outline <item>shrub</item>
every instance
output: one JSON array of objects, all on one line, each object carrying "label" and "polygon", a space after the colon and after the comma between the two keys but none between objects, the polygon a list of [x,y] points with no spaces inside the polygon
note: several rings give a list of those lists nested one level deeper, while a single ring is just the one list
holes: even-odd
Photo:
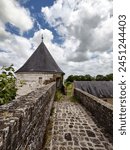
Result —
[{"label": "shrub", "polygon": [[0,75],[0,105],[7,103],[13,99],[15,98],[17,89],[16,90],[15,84],[16,78],[15,78],[13,65],[12,65],[8,67],[5,67],[5,66],[1,68],[2,72]]}]

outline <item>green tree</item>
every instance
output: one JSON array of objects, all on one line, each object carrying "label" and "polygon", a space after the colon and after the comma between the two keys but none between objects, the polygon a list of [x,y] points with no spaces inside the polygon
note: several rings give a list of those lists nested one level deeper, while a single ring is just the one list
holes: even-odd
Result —
[{"label": "green tree", "polygon": [[109,81],[113,81],[113,74],[112,73],[107,75],[106,76],[106,80]]},{"label": "green tree", "polygon": [[68,76],[68,77],[65,82],[69,82],[70,83],[74,81],[74,80],[77,81],[96,81],[94,80],[99,81],[108,81],[113,80],[113,74],[112,73],[105,76],[103,75],[97,75],[96,77],[94,76],[88,75],[90,74],[82,75],[72,75]]},{"label": "green tree", "polygon": [[5,66],[1,68],[2,72],[0,75],[0,105],[7,103],[13,99],[15,98],[17,89],[16,90],[15,84],[16,78],[15,78],[13,65],[8,66],[10,67],[5,67]]},{"label": "green tree", "polygon": [[97,75],[96,77],[96,81],[104,81],[104,76],[102,75]]},{"label": "green tree", "polygon": [[93,79],[91,75],[87,74],[86,76],[85,74],[85,81],[92,81],[92,79]]},{"label": "green tree", "polygon": [[66,80],[66,82],[73,82],[74,78],[73,80],[73,75],[72,75],[68,76],[68,78]]}]

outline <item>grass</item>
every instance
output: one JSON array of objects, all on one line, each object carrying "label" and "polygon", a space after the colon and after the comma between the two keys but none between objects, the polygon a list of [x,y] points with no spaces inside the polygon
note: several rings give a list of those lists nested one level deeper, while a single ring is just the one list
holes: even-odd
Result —
[{"label": "grass", "polygon": [[[46,127],[46,131],[44,137],[44,141],[43,146],[44,147],[46,146],[44,145],[49,146],[50,143],[52,138],[52,132],[53,124],[53,120],[54,108],[55,110],[54,106],[53,106],[50,113],[50,117],[48,123]],[[44,149],[45,148],[43,148],[43,149]]]},{"label": "grass", "polygon": [[78,102],[78,99],[73,96],[71,96],[70,99],[70,101],[75,103]]},{"label": "grass", "polygon": [[69,83],[71,82],[65,84],[65,85],[67,93],[67,97],[68,96],[70,101],[73,102],[78,102],[78,101],[73,95],[73,83]]},{"label": "grass", "polygon": [[[65,83],[66,93],[67,98],[68,96],[67,100],[68,99],[72,102],[78,102],[78,101],[73,95],[73,83],[68,82],[70,83]],[[55,96],[54,100],[56,101],[60,101],[64,100],[64,96],[65,97],[60,90],[57,90]]]},{"label": "grass", "polygon": [[53,122],[51,118],[50,118],[48,123],[44,137],[43,150],[46,144],[46,146],[49,146],[50,143],[52,138],[52,130]]},{"label": "grass", "polygon": [[63,97],[63,95],[61,91],[59,90],[57,90],[55,94],[54,102],[55,101],[60,101]]},{"label": "grass", "polygon": [[65,85],[67,93],[67,96],[72,96],[73,92],[72,94],[73,90],[73,83],[68,83],[70,84],[66,83]]}]

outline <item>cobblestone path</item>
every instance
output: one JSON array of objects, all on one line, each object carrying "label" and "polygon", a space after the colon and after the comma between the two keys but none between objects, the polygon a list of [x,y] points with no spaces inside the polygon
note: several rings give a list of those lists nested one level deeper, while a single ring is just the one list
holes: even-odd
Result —
[{"label": "cobblestone path", "polygon": [[54,102],[54,107],[52,116],[50,120],[50,124],[47,132],[46,139],[47,137],[46,142],[44,147],[43,150],[112,150],[112,147],[111,143],[109,143],[108,139],[105,138],[103,134],[91,118],[91,116],[85,111],[81,105],[75,102],[65,101],[61,101],[63,102]]}]

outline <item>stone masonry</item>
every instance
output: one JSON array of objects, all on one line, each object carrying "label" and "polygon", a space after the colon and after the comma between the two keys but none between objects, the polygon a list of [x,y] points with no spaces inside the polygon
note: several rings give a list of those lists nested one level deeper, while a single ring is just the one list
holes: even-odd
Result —
[{"label": "stone masonry", "polygon": [[85,111],[83,107],[79,104],[77,102],[73,102],[66,100],[68,98],[65,98],[64,101],[54,103],[53,110],[54,111],[51,118],[50,119],[50,126],[47,132],[46,137],[46,142],[43,149],[41,150],[112,150],[112,145],[108,140],[102,133],[100,127],[99,129],[93,120],[89,112]]},{"label": "stone masonry", "polygon": [[50,114],[50,110],[51,110],[54,98],[56,88],[56,84],[54,82],[46,86],[36,90],[32,92],[27,95],[19,97],[7,104],[0,106],[0,150],[38,150],[42,148],[43,143],[43,139],[46,129]]},{"label": "stone masonry", "polygon": [[107,132],[111,135],[112,138],[113,134],[113,108],[112,104],[106,102],[101,99],[97,98],[97,97],[90,94],[86,92],[81,90],[82,89],[75,88],[74,91],[74,95],[86,109],[87,111],[91,112],[91,113],[100,126],[104,127],[104,128],[106,131]]}]

